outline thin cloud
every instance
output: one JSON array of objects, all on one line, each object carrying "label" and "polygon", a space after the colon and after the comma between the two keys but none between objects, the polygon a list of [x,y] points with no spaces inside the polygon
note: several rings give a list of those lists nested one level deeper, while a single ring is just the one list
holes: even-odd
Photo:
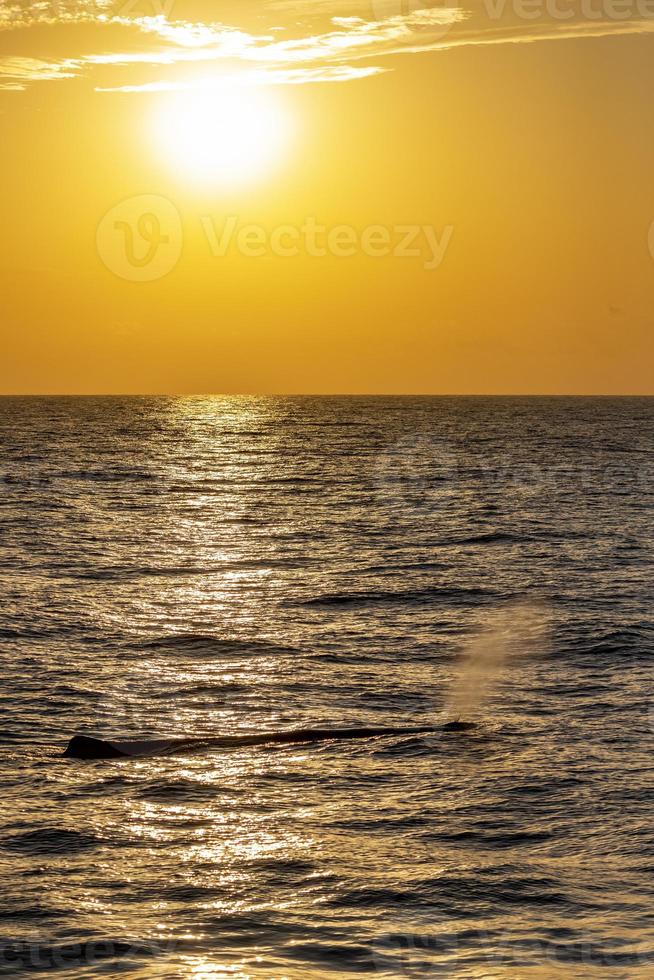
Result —
[{"label": "thin cloud", "polygon": [[[379,67],[327,66],[319,68],[257,70],[248,70],[229,75],[222,76],[214,85],[217,90],[226,85],[292,85],[297,84],[342,82],[365,78],[384,73],[391,69]],[[185,82],[163,81],[113,87],[96,87],[97,92],[141,93],[205,90],[209,87],[206,80],[194,82]]]},{"label": "thin cloud", "polygon": [[0,79],[6,78],[11,80],[7,82],[0,81],[0,88],[9,91],[23,91],[29,82],[58,80],[64,78],[74,78],[77,72],[78,64],[72,61],[54,62],[48,62],[26,57],[11,57],[0,60]]},{"label": "thin cloud", "polygon": [[[343,17],[342,13],[360,8],[360,0],[343,0],[337,4],[342,16],[329,16],[322,31],[301,31],[294,20],[294,32],[270,27],[267,33],[252,33],[237,26],[210,22],[171,21],[164,13],[148,16],[119,12],[110,0],[60,0],[36,4],[0,0],[0,34],[19,29],[23,46],[33,34],[30,28],[70,33],[73,25],[85,24],[81,34],[91,50],[61,52],[72,56],[56,59],[19,56],[0,57],[0,89],[19,91],[30,83],[68,79],[98,71],[111,74],[96,89],[103,92],[148,92],[181,89],[207,84],[173,76],[178,65],[180,72],[191,66],[221,67],[222,79],[247,84],[305,84],[357,80],[390,71],[388,64],[360,66],[361,62],[463,47],[654,33],[654,20],[580,20],[500,23],[489,9],[474,16],[459,6],[437,6],[400,12],[400,0],[377,0],[369,9],[378,11],[377,19],[370,20],[353,13]],[[316,9],[304,0],[295,0],[292,8],[297,14]],[[265,9],[291,9],[289,0],[272,0]],[[320,0],[318,10],[334,12],[338,0]],[[172,70],[168,79],[147,77],[163,67]]]},{"label": "thin cloud", "polygon": [[0,0],[0,30],[19,30],[39,24],[51,25],[65,23],[93,22],[102,17],[116,7],[115,0],[57,0],[53,3],[46,0],[36,3],[25,0]]}]

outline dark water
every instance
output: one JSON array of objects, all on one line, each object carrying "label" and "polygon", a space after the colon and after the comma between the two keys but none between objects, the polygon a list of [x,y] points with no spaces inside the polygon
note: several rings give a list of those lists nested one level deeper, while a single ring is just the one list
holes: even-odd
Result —
[{"label": "dark water", "polygon": [[[0,400],[0,647],[2,678],[0,853],[0,973],[202,978],[349,976],[532,978],[654,976],[653,651],[654,400],[145,398]],[[58,757],[73,732],[132,737],[268,731],[300,726],[417,725],[450,717],[456,709],[472,713],[480,725],[472,734],[392,737],[363,742],[244,748],[128,762],[76,762]]]}]

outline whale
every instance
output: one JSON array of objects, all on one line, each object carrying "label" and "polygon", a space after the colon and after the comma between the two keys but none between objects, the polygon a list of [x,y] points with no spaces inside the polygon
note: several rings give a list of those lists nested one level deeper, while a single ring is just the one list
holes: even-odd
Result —
[{"label": "whale", "polygon": [[128,739],[108,740],[85,734],[78,734],[71,737],[62,757],[84,760],[99,760],[144,758],[196,751],[236,747],[282,744],[294,744],[374,738],[388,736],[422,735],[440,733],[465,732],[475,727],[473,722],[455,720],[436,726],[404,727],[360,727],[336,729],[308,728],[283,731],[236,735],[222,735],[186,738]]}]

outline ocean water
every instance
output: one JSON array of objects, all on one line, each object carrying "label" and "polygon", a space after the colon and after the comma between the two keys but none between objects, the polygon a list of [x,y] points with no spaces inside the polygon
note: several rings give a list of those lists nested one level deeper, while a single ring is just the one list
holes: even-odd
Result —
[{"label": "ocean water", "polygon": [[[194,978],[288,977],[625,978],[654,976],[653,663],[654,399],[264,398],[0,399],[0,690],[0,974]],[[143,760],[82,762],[60,757],[73,733],[126,737],[264,732],[306,726],[437,724],[457,715],[478,723],[472,732],[198,752]]]}]

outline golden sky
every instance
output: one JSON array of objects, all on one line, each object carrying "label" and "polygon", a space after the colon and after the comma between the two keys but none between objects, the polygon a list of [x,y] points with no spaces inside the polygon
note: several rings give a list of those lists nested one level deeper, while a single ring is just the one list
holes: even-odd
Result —
[{"label": "golden sky", "polygon": [[0,238],[0,393],[209,392],[537,393],[654,393],[654,128],[651,124],[654,39],[654,0],[472,0],[462,6],[414,0],[64,0],[27,3],[0,0],[0,120],[3,234]]}]

